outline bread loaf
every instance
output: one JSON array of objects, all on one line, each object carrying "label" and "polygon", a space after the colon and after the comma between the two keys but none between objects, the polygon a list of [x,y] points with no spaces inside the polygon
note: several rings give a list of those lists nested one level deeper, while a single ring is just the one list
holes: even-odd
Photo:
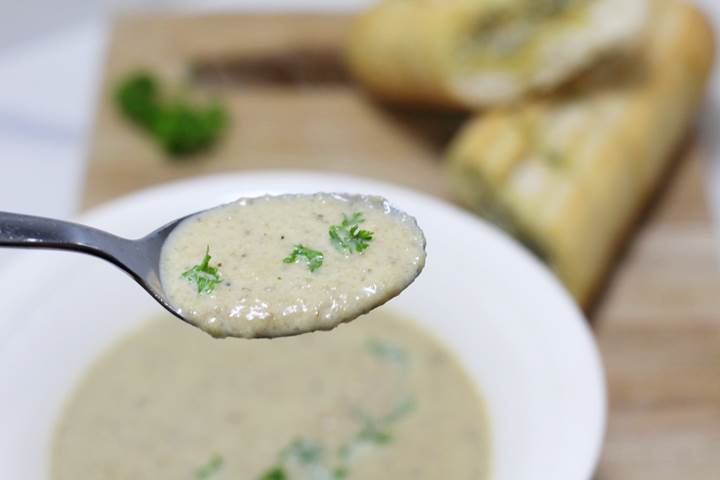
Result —
[{"label": "bread loaf", "polygon": [[358,17],[350,35],[347,58],[350,70],[374,94],[391,100],[471,108],[510,103],[533,93],[550,91],[605,55],[634,48],[641,38],[648,19],[648,0],[385,0]]},{"label": "bread loaf", "polygon": [[500,225],[530,247],[553,268],[579,302],[586,304],[591,298],[621,241],[666,169],[674,149],[691,124],[701,101],[714,56],[713,34],[708,22],[698,10],[686,4],[658,2],[654,22],[641,56],[617,60],[597,68],[562,94],[509,108],[494,109],[470,121],[453,142],[448,153],[450,175],[455,193],[460,201]]}]

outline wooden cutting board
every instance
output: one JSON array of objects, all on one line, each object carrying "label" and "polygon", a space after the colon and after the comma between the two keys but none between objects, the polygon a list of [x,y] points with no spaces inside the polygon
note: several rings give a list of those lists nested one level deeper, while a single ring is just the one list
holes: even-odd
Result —
[{"label": "wooden cutting board", "polygon": [[[449,197],[442,171],[441,152],[463,118],[459,115],[389,108],[366,98],[346,79],[336,55],[348,26],[348,17],[316,15],[227,15],[198,17],[134,16],[116,21],[108,56],[95,130],[90,149],[84,204],[86,208],[134,190],[174,179],[219,172],[279,168],[329,170],[373,177],[395,182],[445,198]],[[663,480],[720,478],[720,271],[709,217],[704,201],[701,156],[691,143],[682,152],[666,186],[639,225],[634,238],[615,269],[602,298],[590,314],[606,365],[610,392],[610,420],[605,450],[597,478],[611,480],[646,479]],[[111,101],[113,86],[124,73],[147,66],[170,81],[193,83],[194,88],[220,96],[232,113],[231,132],[215,150],[198,158],[171,162],[142,135],[118,118]]]}]

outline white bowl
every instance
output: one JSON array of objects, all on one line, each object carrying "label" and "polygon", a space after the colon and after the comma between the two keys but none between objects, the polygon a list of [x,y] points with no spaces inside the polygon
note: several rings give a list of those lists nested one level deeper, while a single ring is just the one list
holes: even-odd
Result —
[{"label": "white bowl", "polygon": [[[176,183],[127,196],[85,214],[78,221],[130,237],[138,237],[179,216],[240,197],[272,193],[329,191],[379,194],[416,216],[427,237],[427,267],[415,283],[387,306],[417,320],[455,350],[486,400],[491,426],[491,478],[495,480],[582,480],[590,478],[600,454],[606,417],[606,392],[601,362],[585,319],[551,273],[506,235],[481,220],[436,199],[392,185],[346,176],[289,172],[260,172],[217,176]],[[0,479],[49,479],[49,454],[53,430],[64,400],[89,365],[112,342],[161,309],[145,292],[113,266],[89,257],[58,252],[29,252],[0,276],[0,435]]]}]

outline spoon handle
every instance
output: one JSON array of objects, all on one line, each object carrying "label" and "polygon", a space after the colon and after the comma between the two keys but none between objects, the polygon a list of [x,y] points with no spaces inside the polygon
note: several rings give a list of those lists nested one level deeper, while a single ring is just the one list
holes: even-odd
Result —
[{"label": "spoon handle", "polygon": [[0,247],[12,247],[68,250],[90,254],[110,261],[127,270],[126,260],[137,247],[134,241],[128,240],[94,228],[55,219],[5,212],[0,212]]},{"label": "spoon handle", "polygon": [[170,312],[185,320],[165,299],[159,274],[160,253],[165,239],[174,227],[176,223],[171,223],[138,240],[130,240],[90,227],[70,222],[47,218],[0,211],[0,247],[35,248],[65,250],[88,254],[109,261],[126,272]]},{"label": "spoon handle", "polygon": [[97,248],[113,235],[92,228],[55,219],[5,212],[0,212],[0,246],[12,247],[66,249],[71,250],[92,250]]}]

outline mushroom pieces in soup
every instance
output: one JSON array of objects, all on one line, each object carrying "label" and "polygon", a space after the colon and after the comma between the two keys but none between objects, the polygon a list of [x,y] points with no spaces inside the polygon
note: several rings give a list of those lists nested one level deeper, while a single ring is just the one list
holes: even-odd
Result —
[{"label": "mushroom pieces in soup", "polygon": [[425,260],[425,239],[414,218],[394,208],[383,197],[319,193],[309,195],[293,194],[243,199],[188,217],[171,232],[162,249],[160,270],[162,284],[169,301],[185,319],[216,337],[234,336],[250,338],[288,336],[316,330],[327,330],[367,312],[391,299],[408,286],[422,270]]}]

